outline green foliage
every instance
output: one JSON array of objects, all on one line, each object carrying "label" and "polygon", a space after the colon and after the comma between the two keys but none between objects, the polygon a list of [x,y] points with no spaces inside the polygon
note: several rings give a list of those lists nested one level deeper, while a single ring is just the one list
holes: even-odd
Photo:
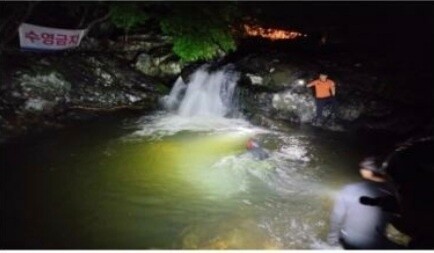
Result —
[{"label": "green foliage", "polygon": [[186,2],[178,3],[173,2],[169,3],[156,3],[152,2],[144,3],[125,3],[119,2],[110,4],[111,22],[119,28],[125,29],[126,35],[132,29],[139,27],[151,19],[158,24],[163,33],[173,38],[173,52],[180,57],[182,61],[187,62],[212,59],[223,53],[231,51],[236,49],[235,41],[231,32],[231,25],[237,14],[236,4],[228,2],[222,3],[215,2],[199,3]]},{"label": "green foliage", "polygon": [[145,23],[149,19],[149,15],[148,15],[143,11],[134,3],[120,3],[122,2],[110,5],[110,12],[111,14],[110,18],[112,23],[119,28],[123,29],[128,33],[132,29],[137,27]]},{"label": "green foliage", "polygon": [[236,45],[230,29],[230,25],[236,15],[234,5],[225,3],[188,4],[185,3],[171,6],[171,13],[161,18],[160,25],[163,32],[173,37],[174,43],[173,50],[183,61],[187,62],[199,60],[209,60],[217,56],[221,53],[232,51],[236,48]]},{"label": "green foliage", "polygon": [[182,60],[186,62],[200,60],[209,60],[215,57],[220,53],[227,52],[235,49],[235,43],[231,35],[218,30],[210,31],[210,34],[186,34],[179,36],[174,36],[174,44],[173,49],[174,53],[178,55]]}]

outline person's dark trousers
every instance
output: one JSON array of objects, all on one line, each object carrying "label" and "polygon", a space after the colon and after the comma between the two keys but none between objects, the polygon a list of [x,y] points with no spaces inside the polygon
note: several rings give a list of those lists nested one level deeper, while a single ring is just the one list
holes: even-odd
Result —
[{"label": "person's dark trousers", "polygon": [[390,249],[396,249],[394,250],[401,249],[407,249],[405,246],[399,245],[387,239],[384,239],[383,241],[375,243],[376,244],[363,244],[355,245],[346,241],[345,239],[341,238],[340,237],[339,241],[343,248],[346,249],[354,250],[361,249],[375,249],[379,250]]},{"label": "person's dark trousers", "polygon": [[314,121],[318,121],[318,120],[322,119],[323,115],[323,111],[325,107],[330,106],[330,114],[334,113],[335,105],[336,105],[335,98],[333,97],[329,97],[325,98],[316,98],[315,103],[316,101],[316,116],[314,119]]}]

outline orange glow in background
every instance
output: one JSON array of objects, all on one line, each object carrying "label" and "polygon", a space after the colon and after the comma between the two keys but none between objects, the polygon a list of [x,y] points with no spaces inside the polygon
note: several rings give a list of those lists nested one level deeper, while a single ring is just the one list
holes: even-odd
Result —
[{"label": "orange glow in background", "polygon": [[256,25],[252,25],[244,24],[243,27],[245,32],[247,36],[252,36],[256,37],[257,36],[268,39],[273,40],[290,40],[295,39],[301,37],[306,37],[307,35],[295,31],[291,31],[279,29],[268,28],[264,28]]}]

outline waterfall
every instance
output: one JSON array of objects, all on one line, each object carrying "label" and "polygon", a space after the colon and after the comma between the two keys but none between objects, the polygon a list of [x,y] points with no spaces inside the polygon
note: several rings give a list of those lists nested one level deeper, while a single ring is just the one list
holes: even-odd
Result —
[{"label": "waterfall", "polygon": [[179,76],[171,90],[169,94],[169,95],[163,97],[162,101],[164,106],[167,110],[172,111],[178,108],[182,97],[185,93],[187,86],[183,81],[181,76]]},{"label": "waterfall", "polygon": [[180,76],[171,90],[170,94],[163,99],[163,103],[168,110],[176,111],[178,115],[185,117],[202,116],[222,117],[226,116],[235,109],[233,100],[236,84],[239,78],[239,74],[232,69],[232,66],[228,65],[220,70],[212,72],[207,71],[207,66],[203,66],[191,75],[190,81],[185,85]]}]

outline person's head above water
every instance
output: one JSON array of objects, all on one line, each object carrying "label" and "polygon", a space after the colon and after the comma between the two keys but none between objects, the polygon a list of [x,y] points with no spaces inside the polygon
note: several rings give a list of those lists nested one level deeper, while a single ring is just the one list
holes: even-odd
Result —
[{"label": "person's head above water", "polygon": [[251,149],[259,147],[259,145],[255,140],[254,138],[250,138],[247,142],[246,147],[248,150],[252,150]]},{"label": "person's head above water", "polygon": [[359,171],[362,177],[365,179],[377,182],[382,182],[386,181],[385,173],[383,169],[378,165],[375,158],[373,157],[368,157],[364,159],[359,164]]}]

